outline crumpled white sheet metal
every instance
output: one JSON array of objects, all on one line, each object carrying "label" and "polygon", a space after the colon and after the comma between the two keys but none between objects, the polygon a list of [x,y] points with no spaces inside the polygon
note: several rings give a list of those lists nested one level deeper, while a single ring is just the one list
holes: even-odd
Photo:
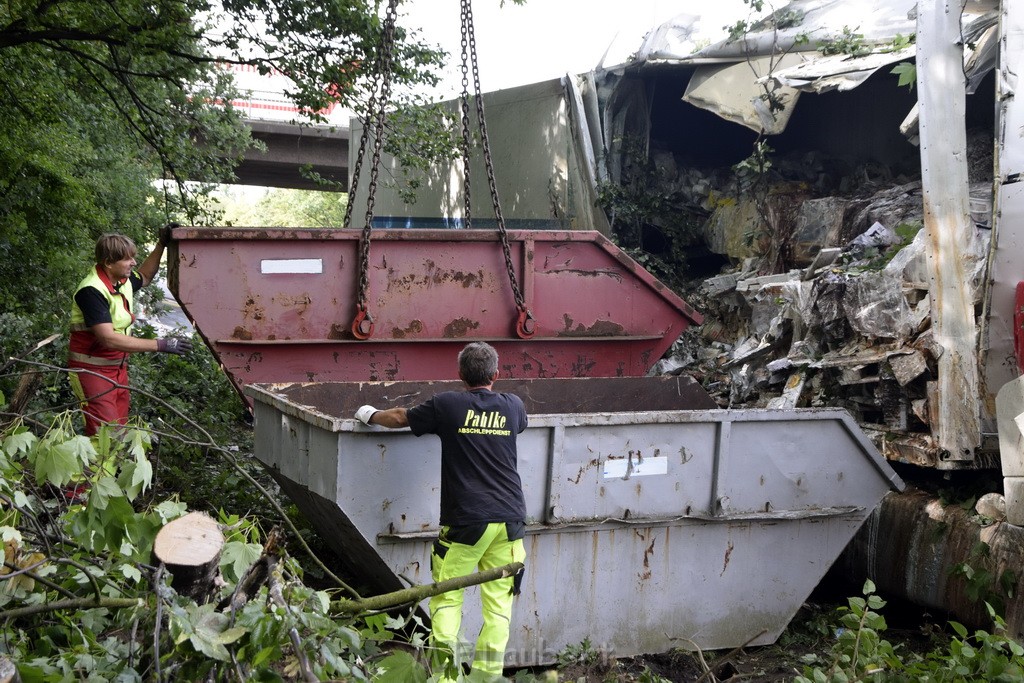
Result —
[{"label": "crumpled white sheet metal", "polygon": [[783,107],[772,114],[764,97],[765,78],[775,67],[800,64],[802,60],[801,56],[791,54],[783,57],[774,56],[756,57],[747,61],[709,65],[698,68],[691,77],[682,99],[696,106],[713,112],[725,119],[738,123],[759,132],[763,131],[769,134],[781,133],[787,124],[800,92],[794,88],[768,83],[773,92],[773,98]]},{"label": "crumpled white sheet metal", "polygon": [[819,93],[835,90],[844,91],[857,87],[880,68],[903,61],[914,59],[916,48],[912,45],[899,50],[872,53],[861,57],[855,57],[845,54],[830,55],[809,59],[793,67],[777,70],[769,76],[783,85],[794,89]]},{"label": "crumpled white sheet metal", "polygon": [[[916,32],[916,0],[797,0],[777,10],[776,17],[791,16],[791,21],[777,30],[754,22],[754,29],[738,40],[725,40],[693,53],[691,38],[701,18],[682,14],[654,30],[645,40],[635,59],[639,63],[691,65],[696,68],[683,100],[759,132],[778,134],[785,129],[800,91],[819,93],[835,90],[844,91],[857,87],[881,68],[917,57],[914,45],[892,51],[890,44],[897,36],[909,36]],[[966,3],[964,17],[965,63],[969,92],[973,92],[980,79],[994,67],[998,44],[997,25],[998,0],[973,0]],[[877,46],[872,53],[858,58],[847,54],[824,55],[816,49],[823,42],[840,38],[846,29],[860,35],[865,44]],[[772,116],[765,106],[764,85],[772,80],[783,107]]]}]

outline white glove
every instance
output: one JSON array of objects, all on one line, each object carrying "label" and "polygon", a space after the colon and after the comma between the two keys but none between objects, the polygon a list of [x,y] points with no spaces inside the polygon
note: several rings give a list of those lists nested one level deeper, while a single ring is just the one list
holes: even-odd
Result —
[{"label": "white glove", "polygon": [[377,409],[369,405],[363,405],[355,412],[355,417],[366,425],[370,425],[372,416],[377,412]]}]

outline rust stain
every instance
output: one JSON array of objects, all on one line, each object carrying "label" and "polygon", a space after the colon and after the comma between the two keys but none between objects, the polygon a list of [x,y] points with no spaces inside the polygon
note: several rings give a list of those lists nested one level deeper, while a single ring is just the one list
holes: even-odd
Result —
[{"label": "rust stain", "polygon": [[442,334],[443,338],[457,338],[464,337],[471,330],[479,328],[479,322],[464,317],[453,320],[445,327]]},{"label": "rust stain", "polygon": [[459,271],[452,274],[452,280],[459,283],[465,288],[474,287],[481,288],[483,285],[483,272],[479,271],[475,273],[464,273]]},{"label": "rust stain", "polygon": [[388,500],[389,499],[384,499],[382,503],[382,511],[385,512],[390,508],[392,501]]},{"label": "rust stain", "polygon": [[456,283],[465,288],[475,287],[484,288],[485,275],[482,269],[475,272],[453,271],[439,269],[433,260],[428,260],[423,263],[427,272],[419,274],[412,273],[399,276],[392,267],[387,269],[387,277],[386,292],[400,291],[412,293],[438,285],[450,282]]},{"label": "rust stain", "polygon": [[340,323],[332,323],[331,327],[328,333],[328,338],[334,340],[355,339],[349,327]]},{"label": "rust stain", "polygon": [[577,359],[571,366],[571,376],[578,377],[586,377],[590,376],[590,370],[597,364],[595,360],[589,358],[577,357]]},{"label": "rust stain", "polygon": [[569,329],[573,321],[568,315],[564,315],[563,320],[566,324],[566,329],[559,332],[558,337],[612,337],[625,335],[625,328],[620,324],[612,321],[604,320],[598,320],[589,326],[585,326],[581,323],[577,324],[575,328]]},{"label": "rust stain", "polygon": [[313,302],[308,294],[300,294],[302,295],[293,296],[279,295],[274,297],[273,300],[283,306],[288,307],[297,307],[304,308],[309,306]]},{"label": "rust stain", "polygon": [[[605,269],[601,268],[591,269],[586,269],[563,267],[551,267],[545,272],[556,273],[566,273],[583,277],[609,277],[620,282],[624,281],[622,272],[616,269]],[[571,264],[572,260],[571,257],[566,263],[566,265]]]},{"label": "rust stain", "polygon": [[243,340],[253,340],[253,335],[250,331],[245,328],[241,326],[236,326],[232,333],[232,338]]},{"label": "rust stain", "polygon": [[721,571],[720,576],[724,575],[730,561],[731,554],[734,548],[734,543],[730,540],[725,551],[722,573]]},{"label": "rust stain", "polygon": [[579,484],[583,476],[586,471],[599,465],[599,459],[595,458],[590,461],[585,465],[580,468],[575,478],[575,479],[569,478],[566,480],[574,484]]},{"label": "rust stain", "polygon": [[654,552],[654,547],[657,539],[651,539],[650,543],[646,548],[644,552],[642,564],[643,566],[643,570],[639,575],[640,580],[646,580],[651,578],[652,572],[650,566],[650,559]]},{"label": "rust stain", "polygon": [[246,359],[243,366],[246,372],[252,372],[252,364],[258,364],[262,363],[263,359],[261,352],[255,352],[250,354]]},{"label": "rust stain", "polygon": [[408,335],[422,332],[423,326],[421,321],[413,319],[407,327],[403,328],[394,327],[392,330],[392,337],[398,339],[403,339]]},{"label": "rust stain", "polygon": [[260,305],[257,302],[253,297],[248,297],[242,309],[243,318],[250,318],[254,320],[261,320],[264,318],[265,312],[264,308]]}]

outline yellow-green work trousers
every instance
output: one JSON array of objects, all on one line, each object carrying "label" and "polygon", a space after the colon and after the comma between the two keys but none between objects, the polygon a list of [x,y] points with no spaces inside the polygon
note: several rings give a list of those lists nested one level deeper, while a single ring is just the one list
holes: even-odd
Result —
[{"label": "yellow-green work trousers", "polygon": [[[472,543],[473,532],[467,539],[463,527],[442,526],[439,538],[434,545],[431,560],[433,581],[438,582],[502,566],[514,562],[523,562],[526,556],[523,539],[509,540],[505,523],[491,523],[486,525],[480,538]],[[480,584],[483,624],[476,642],[472,670],[498,676],[502,674],[505,650],[510,631],[510,622],[513,604],[513,576]],[[464,589],[458,589],[430,598],[430,611],[433,643],[438,651],[450,651],[458,655],[459,632],[461,625]],[[463,659],[457,656],[457,662]]]}]

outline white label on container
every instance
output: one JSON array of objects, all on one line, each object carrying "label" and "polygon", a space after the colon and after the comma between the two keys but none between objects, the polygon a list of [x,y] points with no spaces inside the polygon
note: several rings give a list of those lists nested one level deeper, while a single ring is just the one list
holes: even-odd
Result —
[{"label": "white label on container", "polygon": [[320,274],[323,272],[322,265],[322,259],[265,259],[261,261],[261,273],[266,274]]},{"label": "white label on container", "polygon": [[634,455],[624,458],[607,459],[604,464],[604,479],[626,479],[637,476],[663,475],[668,473],[668,460],[667,456],[642,457]]}]

